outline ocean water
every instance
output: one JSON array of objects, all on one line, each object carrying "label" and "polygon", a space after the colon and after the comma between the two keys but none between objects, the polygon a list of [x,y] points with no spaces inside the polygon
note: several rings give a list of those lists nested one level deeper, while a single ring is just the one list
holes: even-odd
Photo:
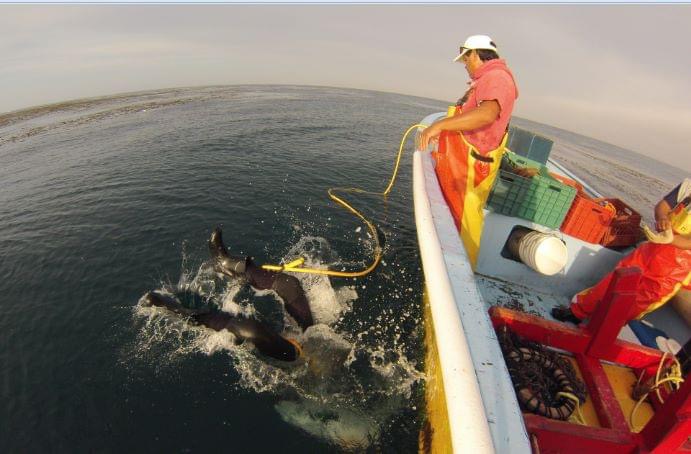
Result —
[{"label": "ocean water", "polygon": [[[445,102],[400,95],[348,89],[293,86],[233,86],[163,90],[72,102],[0,116],[0,452],[363,452],[415,452],[420,424],[424,384],[421,318],[422,281],[412,208],[410,143],[395,189],[387,199],[363,194],[349,199],[379,226],[386,239],[383,262],[376,271],[361,280],[299,276],[307,293],[317,324],[302,333],[285,313],[272,292],[257,292],[238,281],[219,279],[204,265],[208,257],[206,242],[214,225],[223,226],[225,242],[233,253],[252,255],[258,263],[288,261],[302,254],[313,264],[359,270],[370,262],[373,244],[359,220],[330,202],[325,191],[331,186],[354,186],[379,192],[387,185],[402,131],[431,112],[445,111]],[[526,120],[515,119],[556,140],[553,155],[604,194],[623,198],[648,217],[654,202],[685,175],[664,164],[644,161],[617,147]],[[250,345],[235,345],[231,335],[195,328],[158,310],[140,307],[139,298],[152,288],[172,292],[197,291],[227,311],[254,315],[303,345],[306,358],[294,365],[262,359]]]},{"label": "ocean water", "polygon": [[[231,280],[219,280],[203,265],[209,257],[206,243],[213,226],[222,226],[226,243],[233,253],[253,255],[258,263],[275,263],[304,254],[311,263],[358,270],[370,263],[373,243],[361,221],[329,201],[325,191],[332,186],[354,186],[381,192],[388,182],[402,130],[440,104],[412,97],[340,89],[250,86],[168,90],[64,104],[0,119],[0,296],[0,452],[106,452],[251,451],[314,452],[358,450],[412,451],[416,448],[422,388],[421,276],[412,210],[410,156],[406,157],[397,185],[387,200],[368,194],[349,199],[379,226],[386,238],[383,263],[374,274],[355,280],[301,275],[317,324],[302,334],[271,292],[258,292]],[[229,333],[210,333],[138,304],[141,295],[151,290],[196,290],[229,311],[251,313],[303,344],[307,359],[295,365],[265,360],[248,345],[235,346]]]}]

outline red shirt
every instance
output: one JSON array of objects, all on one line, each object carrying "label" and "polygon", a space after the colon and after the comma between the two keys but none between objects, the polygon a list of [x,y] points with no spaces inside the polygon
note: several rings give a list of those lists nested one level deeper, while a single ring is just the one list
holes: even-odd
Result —
[{"label": "red shirt", "polygon": [[504,60],[496,59],[486,62],[473,73],[469,96],[466,102],[462,107],[462,112],[468,112],[478,107],[482,101],[496,100],[501,108],[498,118],[489,125],[470,131],[463,132],[465,137],[480,153],[485,154],[497,148],[506,132],[513,108],[515,100],[518,96],[518,91],[512,74]]}]

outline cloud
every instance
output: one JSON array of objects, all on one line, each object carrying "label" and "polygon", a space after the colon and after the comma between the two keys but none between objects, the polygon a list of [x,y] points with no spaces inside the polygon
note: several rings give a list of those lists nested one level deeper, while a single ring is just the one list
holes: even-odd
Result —
[{"label": "cloud", "polygon": [[687,6],[613,5],[69,5],[0,5],[0,50],[4,59],[0,71],[0,83],[7,89],[0,92],[0,111],[74,98],[178,85],[266,83],[312,84],[372,89],[454,101],[464,92],[467,75],[462,65],[451,63],[461,41],[470,33],[488,33],[494,38],[517,78],[521,94],[515,114],[645,152],[653,142],[666,142],[660,159],[675,160],[686,147],[685,135],[691,110],[691,67],[688,63],[691,11]]}]

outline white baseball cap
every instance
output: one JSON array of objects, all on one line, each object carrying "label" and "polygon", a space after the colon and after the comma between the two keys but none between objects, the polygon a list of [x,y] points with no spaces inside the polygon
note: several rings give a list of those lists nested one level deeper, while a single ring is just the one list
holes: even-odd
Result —
[{"label": "white baseball cap", "polygon": [[460,48],[460,54],[452,61],[458,62],[462,57],[466,53],[471,50],[483,49],[490,50],[497,52],[497,49],[495,44],[489,36],[483,35],[472,35],[467,38],[465,42]]}]

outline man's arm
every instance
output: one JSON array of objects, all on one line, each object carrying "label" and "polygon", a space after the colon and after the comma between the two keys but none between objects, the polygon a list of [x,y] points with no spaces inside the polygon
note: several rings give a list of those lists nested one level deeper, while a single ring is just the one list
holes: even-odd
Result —
[{"label": "man's arm", "polygon": [[669,214],[676,205],[681,187],[680,183],[669,193],[662,198],[656,205],[654,210],[654,214],[656,222],[656,229],[661,232],[671,228],[671,222],[669,218]]},{"label": "man's arm", "polygon": [[[661,232],[672,228],[671,221],[669,217],[670,214],[677,202],[682,184],[676,186],[673,190],[657,203],[654,210],[654,214],[656,222],[656,229]],[[691,248],[691,235],[674,234],[671,244],[678,248],[687,250]]]},{"label": "man's arm", "polygon": [[426,150],[430,142],[438,139],[439,134],[443,131],[457,131],[461,132],[466,131],[475,130],[490,124],[498,118],[501,109],[499,103],[495,100],[488,100],[481,103],[479,107],[466,113],[442,119],[435,122],[423,131],[420,137],[419,150]]},{"label": "man's arm", "polygon": [[682,249],[686,250],[691,249],[691,237],[683,235],[675,234],[673,240],[671,244],[680,249]]},{"label": "man's arm", "polygon": [[654,214],[656,223],[656,227],[657,231],[661,232],[671,228],[671,222],[669,219],[669,215],[672,209],[672,208],[665,199],[664,199],[657,203],[654,210]]}]

